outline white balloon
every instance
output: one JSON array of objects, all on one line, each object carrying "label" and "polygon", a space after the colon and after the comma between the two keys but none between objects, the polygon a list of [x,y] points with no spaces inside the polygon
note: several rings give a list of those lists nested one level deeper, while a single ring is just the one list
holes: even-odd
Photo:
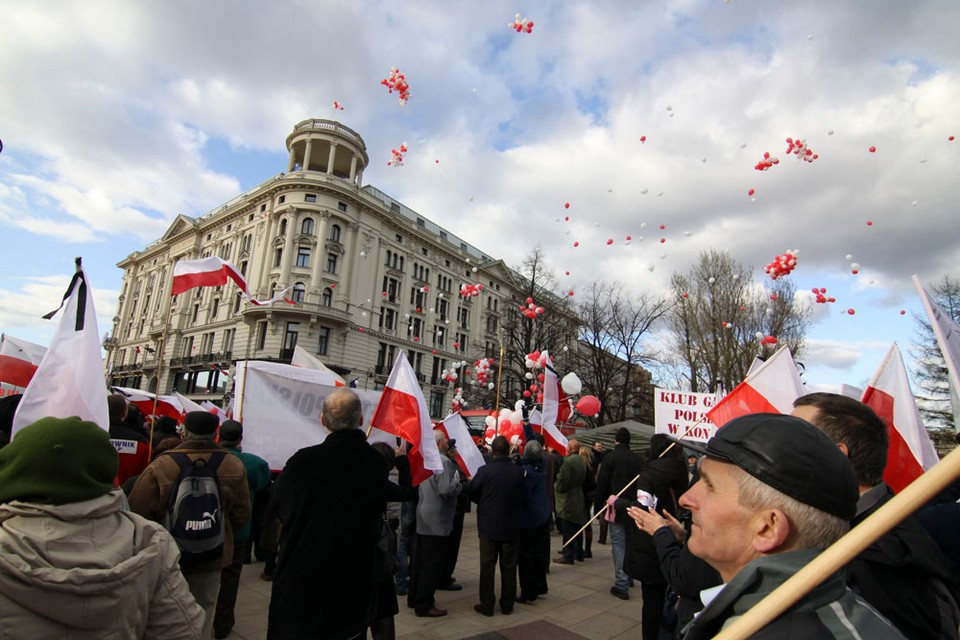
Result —
[{"label": "white balloon", "polygon": [[527,372],[526,374],[525,372],[525,378],[529,380],[531,380],[533,379],[533,375],[531,372]]},{"label": "white balloon", "polygon": [[561,387],[566,394],[571,395],[575,395],[580,393],[582,389],[582,383],[577,374],[573,372],[569,372],[561,379]]},{"label": "white balloon", "polygon": [[517,422],[520,422],[522,419],[522,408],[525,404],[525,400],[520,399],[515,402],[514,409],[515,413],[519,414]]},{"label": "white balloon", "polygon": [[492,390],[494,388],[494,384],[493,382],[489,382],[487,386],[488,390]]},{"label": "white balloon", "polygon": [[845,259],[848,261],[852,261],[853,259],[853,258],[852,254],[846,254]]},{"label": "white balloon", "polygon": [[485,424],[487,427],[494,428],[496,427],[496,419],[493,415],[488,415],[485,419]]}]

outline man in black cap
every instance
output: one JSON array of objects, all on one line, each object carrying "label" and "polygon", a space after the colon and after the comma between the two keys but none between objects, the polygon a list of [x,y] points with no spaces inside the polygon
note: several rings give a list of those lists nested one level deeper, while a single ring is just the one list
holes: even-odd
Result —
[{"label": "man in black cap", "polygon": [[[847,584],[912,640],[931,638],[957,640],[960,615],[954,597],[956,569],[943,554],[917,519],[911,514],[856,557],[847,567]],[[796,399],[793,415],[807,420],[826,434],[849,459],[857,476],[860,496],[852,526],[858,525],[893,497],[893,491],[882,481],[888,455],[887,427],[870,407],[850,397],[828,393],[811,393]]]},{"label": "man in black cap", "polygon": [[[730,621],[742,615],[848,531],[857,503],[857,480],[849,461],[824,434],[800,418],[778,414],[751,414],[727,422],[701,451],[707,456],[700,463],[700,480],[680,498],[680,505],[692,512],[692,528],[688,544],[690,551],[718,570],[725,584],[701,594],[706,606],[682,632],[683,640],[712,638]],[[823,582],[753,637],[758,638],[903,638],[895,627],[846,587],[842,569]]]},{"label": "man in black cap", "polygon": [[218,464],[216,475],[224,537],[222,554],[212,559],[193,561],[181,556],[181,568],[195,598],[204,611],[204,639],[213,638],[214,611],[219,591],[221,570],[232,562],[234,533],[249,521],[251,513],[249,492],[244,464],[215,441],[219,420],[216,415],[203,411],[188,412],[184,421],[184,442],[157,457],[141,474],[128,498],[131,510],[156,522],[165,523],[173,494],[178,490],[181,468],[174,454],[185,454],[191,463],[203,465]]},{"label": "man in black cap", "polygon": [[[214,619],[214,637],[218,639],[225,638],[229,635],[235,623],[234,609],[244,561],[251,553],[253,524],[252,518],[234,533],[234,550],[232,562],[221,570],[220,590],[217,601]],[[241,449],[243,434],[242,424],[234,420],[226,420],[220,425],[219,436],[220,444],[243,463],[247,476],[247,484],[251,502],[251,513],[256,513],[258,505],[266,496],[261,492],[270,485],[270,469],[266,460]]]},{"label": "man in black cap", "polygon": [[[605,454],[597,475],[595,512],[601,509],[610,496],[616,495],[637,478],[643,468],[643,462],[639,455],[631,451],[630,446],[631,435],[628,429],[621,427],[616,432],[614,449]],[[624,510],[617,510],[615,520],[609,524],[609,535],[615,574],[615,582],[610,591],[612,595],[624,600],[629,599],[629,587],[631,581],[623,569],[626,552],[626,526],[632,526],[632,521]],[[626,493],[635,492],[635,488],[631,487]]]}]

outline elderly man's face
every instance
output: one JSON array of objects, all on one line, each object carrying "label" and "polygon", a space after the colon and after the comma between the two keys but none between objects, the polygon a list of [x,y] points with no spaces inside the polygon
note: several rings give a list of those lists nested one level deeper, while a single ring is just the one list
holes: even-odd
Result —
[{"label": "elderly man's face", "polygon": [[700,464],[700,480],[680,497],[679,503],[692,512],[692,528],[688,546],[690,551],[713,566],[727,583],[746,564],[758,555],[753,548],[751,522],[756,514],[740,505],[736,468],[730,464],[705,457]]}]

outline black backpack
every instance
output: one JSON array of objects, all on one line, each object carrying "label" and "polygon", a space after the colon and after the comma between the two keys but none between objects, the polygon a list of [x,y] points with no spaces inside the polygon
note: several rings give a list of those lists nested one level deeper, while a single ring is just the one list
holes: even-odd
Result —
[{"label": "black backpack", "polygon": [[222,508],[217,477],[217,471],[227,452],[215,452],[208,461],[202,458],[193,461],[184,453],[168,453],[180,466],[179,478],[171,491],[165,525],[177,543],[181,553],[180,566],[189,566],[222,556],[225,537]]}]

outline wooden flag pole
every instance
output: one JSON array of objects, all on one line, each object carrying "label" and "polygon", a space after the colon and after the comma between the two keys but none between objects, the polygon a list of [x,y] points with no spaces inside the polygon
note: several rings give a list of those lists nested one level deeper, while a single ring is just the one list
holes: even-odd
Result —
[{"label": "wooden flag pole", "polygon": [[[609,503],[605,503],[603,507],[579,530],[561,546],[561,550],[569,544],[598,518],[609,508]],[[633,485],[639,479],[640,475],[639,473],[615,495],[616,499],[620,497],[626,489]],[[682,436],[678,440],[682,439],[693,429],[703,422],[703,417],[695,423],[687,428]],[[661,458],[678,443],[674,440],[657,458]]]},{"label": "wooden flag pole", "polygon": [[827,549],[719,634],[714,640],[739,640],[749,638],[780,615],[869,546],[960,476],[960,449],[959,447],[903,490],[872,515]]}]

